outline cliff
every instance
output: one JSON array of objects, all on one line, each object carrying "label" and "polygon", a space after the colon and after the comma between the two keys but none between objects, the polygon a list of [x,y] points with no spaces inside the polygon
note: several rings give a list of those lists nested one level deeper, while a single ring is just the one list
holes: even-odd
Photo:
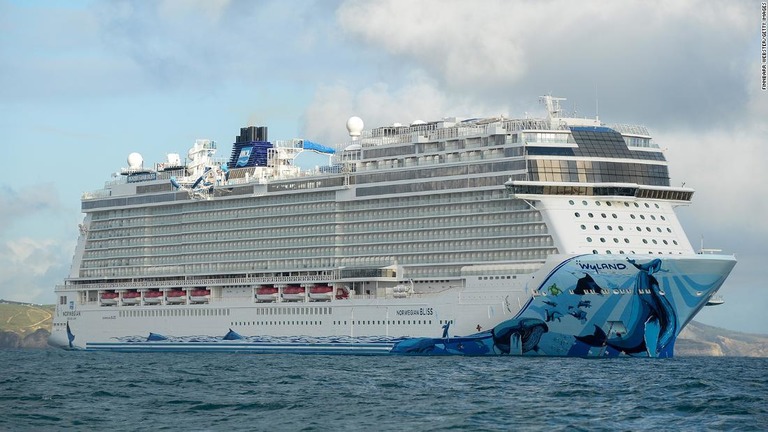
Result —
[{"label": "cliff", "polygon": [[39,305],[0,300],[0,348],[46,348],[51,327],[54,309],[54,305]]},{"label": "cliff", "polygon": [[50,336],[50,332],[45,329],[38,329],[33,332],[26,334],[22,334],[11,331],[4,331],[0,332],[0,348],[48,348],[48,337]]},{"label": "cliff", "polygon": [[752,357],[768,357],[768,335],[762,335],[737,332],[707,325],[693,321],[681,333],[675,345],[675,356],[729,356]]}]

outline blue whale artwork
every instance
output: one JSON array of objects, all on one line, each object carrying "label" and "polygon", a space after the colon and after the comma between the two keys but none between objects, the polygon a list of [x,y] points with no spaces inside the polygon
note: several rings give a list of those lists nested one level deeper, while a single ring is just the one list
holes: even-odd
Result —
[{"label": "blue whale artwork", "polygon": [[671,357],[678,329],[678,318],[668,296],[660,286],[657,275],[664,272],[661,259],[655,258],[644,263],[628,258],[622,263],[611,264],[605,267],[581,263],[577,257],[551,272],[531,299],[514,318],[505,321],[486,331],[462,337],[448,337],[445,330],[442,338],[409,338],[396,343],[392,350],[392,354],[425,355],[531,355],[596,356],[638,355],[654,357]]}]

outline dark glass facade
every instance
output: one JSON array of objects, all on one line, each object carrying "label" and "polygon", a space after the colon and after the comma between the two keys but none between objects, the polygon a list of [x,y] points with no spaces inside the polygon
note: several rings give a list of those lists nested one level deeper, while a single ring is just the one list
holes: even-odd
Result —
[{"label": "dark glass facade", "polygon": [[[619,183],[634,183],[653,186],[669,186],[669,175],[663,154],[659,151],[644,151],[630,150],[621,134],[611,129],[603,127],[572,127],[571,132],[578,147],[540,147],[528,146],[525,151],[529,157],[529,170],[530,180],[539,181],[602,183],[606,182]],[[536,156],[556,156],[586,158],[632,159],[640,161],[658,161],[663,163],[636,163],[582,160],[537,159]]]},{"label": "dark glass facade", "polygon": [[669,176],[667,166],[635,163],[607,162],[583,160],[535,160],[529,160],[529,168],[530,180],[539,181],[596,183],[610,182],[615,183],[636,183],[641,185],[658,186],[669,186]]}]

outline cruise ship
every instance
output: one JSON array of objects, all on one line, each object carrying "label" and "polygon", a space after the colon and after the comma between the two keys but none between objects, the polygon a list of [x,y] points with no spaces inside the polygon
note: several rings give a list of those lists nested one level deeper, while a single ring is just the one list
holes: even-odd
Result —
[{"label": "cruise ship", "polygon": [[[350,139],[339,145],[326,145],[304,139],[269,140],[267,127],[242,127],[228,156],[217,156],[217,142],[198,139],[184,157],[175,152],[150,168],[136,152],[102,189],[82,194],[83,219],[70,273],[55,289],[58,300],[49,344],[68,349],[123,351],[180,351],[411,355],[614,356],[672,357],[677,335],[702,307],[720,302],[716,293],[736,263],[732,255],[696,253],[675,214],[675,207],[689,205],[695,190],[671,185],[665,154],[643,126],[603,124],[599,119],[569,117],[561,109],[562,98],[543,96],[544,118],[447,118],[366,129],[360,117],[346,121]],[[317,152],[327,164],[303,171],[294,161],[303,152]]]}]

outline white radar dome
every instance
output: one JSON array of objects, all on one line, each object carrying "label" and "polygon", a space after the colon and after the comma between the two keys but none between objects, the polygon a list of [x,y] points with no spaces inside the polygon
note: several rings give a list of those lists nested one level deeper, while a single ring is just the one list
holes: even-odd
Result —
[{"label": "white radar dome", "polygon": [[140,153],[135,152],[128,154],[127,162],[130,169],[141,169],[143,166],[143,158]]},{"label": "white radar dome", "polygon": [[426,122],[422,120],[416,120],[411,123],[411,126],[423,125],[427,123]]},{"label": "white radar dome", "polygon": [[350,136],[354,139],[360,136],[362,131],[364,127],[364,123],[362,119],[356,116],[353,116],[348,119],[346,126]]}]

